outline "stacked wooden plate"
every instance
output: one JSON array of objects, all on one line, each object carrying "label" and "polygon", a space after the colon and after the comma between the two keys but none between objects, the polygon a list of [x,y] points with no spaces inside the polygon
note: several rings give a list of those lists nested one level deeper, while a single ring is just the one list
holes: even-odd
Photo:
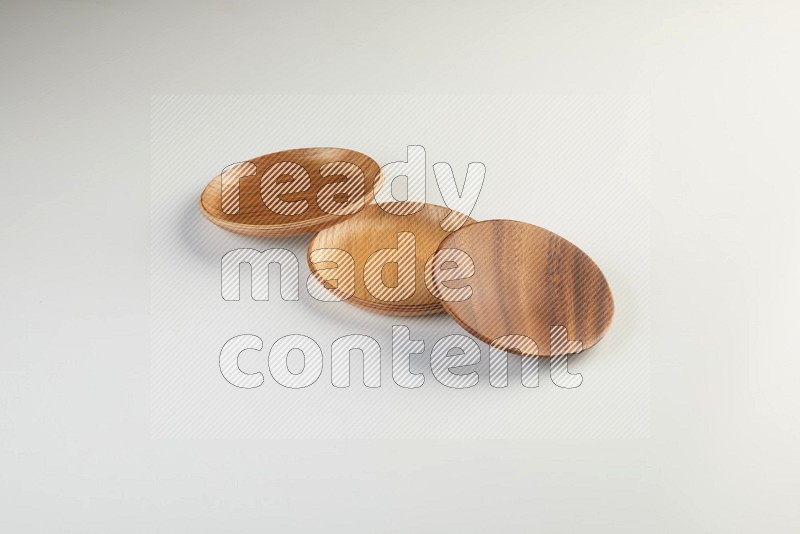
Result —
[{"label": "stacked wooden plate", "polygon": [[[427,315],[443,312],[441,300],[431,294],[425,282],[425,265],[442,240],[450,234],[442,229],[441,222],[452,212],[448,208],[427,204],[418,204],[405,202],[405,212],[415,212],[405,215],[392,215],[376,204],[370,205],[356,215],[321,231],[313,238],[308,248],[309,267],[320,283],[334,294],[340,289],[330,286],[320,272],[313,257],[314,250],[337,249],[347,252],[353,259],[355,267],[355,284],[352,295],[347,302],[375,312],[397,315]],[[413,264],[405,268],[400,261],[381,263],[376,254],[383,250],[401,249],[413,246]],[[408,282],[413,276],[413,289],[399,294],[390,290],[404,285],[408,288]],[[378,270],[364,271],[371,258],[383,267]],[[466,216],[467,224],[475,222]],[[402,270],[403,280],[399,279]]]}]

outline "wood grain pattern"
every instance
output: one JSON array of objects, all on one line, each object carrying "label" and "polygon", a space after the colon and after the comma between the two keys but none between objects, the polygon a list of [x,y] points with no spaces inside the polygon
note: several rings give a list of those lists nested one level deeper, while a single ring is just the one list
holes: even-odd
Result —
[{"label": "wood grain pattern", "polygon": [[[230,195],[226,195],[223,203],[222,175],[215,177],[204,190],[200,199],[200,210],[205,217],[215,224],[229,231],[250,236],[277,237],[291,236],[322,229],[352,215],[329,213],[335,208],[358,197],[360,208],[373,200],[375,191],[381,187],[383,178],[379,165],[370,157],[352,150],[337,148],[304,148],[272,153],[248,161],[254,165],[247,167],[247,176],[238,177],[238,212],[230,213]],[[363,186],[349,191],[352,195],[348,201],[346,194],[339,193],[334,196],[340,202],[332,202],[325,206],[320,206],[319,197],[333,198],[334,195],[320,195],[321,190],[332,184],[347,185],[348,177],[339,173],[336,165],[325,166],[338,162],[356,165],[363,173]],[[301,188],[299,183],[292,185],[293,176],[289,174],[281,174],[284,162],[301,166],[308,174],[309,183],[307,188]],[[303,201],[307,202],[306,209],[300,213],[281,213],[268,207],[264,199],[277,198],[278,203],[291,202],[301,206]],[[263,180],[268,184],[262,188],[262,179],[268,171],[272,171],[273,180]],[[289,192],[281,193],[281,188],[287,188]]]},{"label": "wood grain pattern", "polygon": [[[449,208],[426,204],[416,213],[402,216],[389,214],[376,204],[372,204],[354,216],[319,232],[312,240],[308,248],[308,262],[311,271],[326,289],[337,295],[340,289],[337,284],[331,284],[320,274],[322,269],[330,267],[329,263],[312,261],[312,251],[326,249],[342,249],[353,257],[355,268],[353,294],[347,302],[375,312],[396,315],[427,315],[443,312],[441,301],[432,295],[425,284],[424,275],[425,263],[435,252],[439,243],[449,234],[440,227],[440,222],[452,212]],[[413,294],[398,301],[389,301],[376,297],[365,284],[365,265],[370,257],[380,249],[398,248],[398,234],[411,233],[414,237],[414,263],[413,267],[415,283]],[[400,266],[390,264],[379,275],[386,286],[397,286]],[[467,217],[467,225],[475,221]]]},{"label": "wood grain pattern", "polygon": [[552,326],[565,326],[569,340],[580,340],[584,350],[596,344],[603,336],[611,324],[614,308],[611,291],[600,269],[583,251],[565,239],[543,228],[517,221],[491,220],[473,224],[457,230],[441,242],[439,249],[456,248],[468,253],[475,264],[475,274],[471,278],[445,283],[450,287],[472,286],[473,294],[467,301],[443,303],[445,310],[470,333],[487,343],[509,334],[523,335],[535,340],[540,356],[551,356],[550,339]]}]

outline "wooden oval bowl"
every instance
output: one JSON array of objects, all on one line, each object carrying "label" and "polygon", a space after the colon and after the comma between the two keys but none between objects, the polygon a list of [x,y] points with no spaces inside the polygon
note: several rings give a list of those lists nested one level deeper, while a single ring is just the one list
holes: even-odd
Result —
[{"label": "wooden oval bowl", "polygon": [[[207,185],[200,198],[200,211],[211,222],[227,230],[244,235],[268,237],[285,237],[320,230],[354,214],[372,201],[375,193],[382,185],[383,177],[380,167],[373,159],[356,151],[339,148],[302,148],[268,154],[227,168]],[[363,188],[357,186],[359,180],[346,173],[358,172],[358,168],[363,174]],[[330,200],[321,207],[318,198]],[[235,184],[238,180],[238,198]],[[226,187],[223,193],[223,179]]]},{"label": "wooden oval bowl", "polygon": [[[580,341],[584,350],[592,347],[603,337],[611,323],[614,311],[613,297],[605,277],[589,256],[567,240],[545,229],[526,223],[503,220],[489,220],[463,227],[442,240],[438,249],[460,249],[471,257],[475,265],[475,273],[471,278],[445,283],[450,287],[472,286],[473,294],[469,299],[457,302],[443,302],[444,309],[466,330],[488,344],[503,336],[514,334],[527,336],[536,342],[539,356],[551,356],[556,347],[551,347],[551,326],[565,326],[568,340]],[[562,351],[564,344],[560,343],[558,353],[567,354],[581,351],[575,346]]]},{"label": "wooden oval bowl", "polygon": [[[333,287],[320,272],[327,267],[326,262],[312,262],[312,251],[324,249],[341,249],[353,257],[355,272],[353,294],[347,302],[378,313],[409,316],[441,313],[443,309],[440,300],[432,295],[425,284],[424,273],[426,262],[435,252],[439,244],[449,233],[441,229],[440,222],[452,211],[448,208],[423,203],[421,210],[413,214],[400,216],[387,213],[377,203],[367,207],[356,215],[319,232],[309,244],[307,257],[310,270],[325,289],[336,295],[341,295],[339,287]],[[364,267],[370,257],[380,249],[398,248],[398,235],[401,231],[414,234],[415,250],[414,265],[415,287],[412,295],[399,301],[389,301],[376,298],[368,289],[364,277]],[[398,268],[383,269],[381,277],[386,286],[398,285]],[[466,224],[474,223],[468,217]]]}]

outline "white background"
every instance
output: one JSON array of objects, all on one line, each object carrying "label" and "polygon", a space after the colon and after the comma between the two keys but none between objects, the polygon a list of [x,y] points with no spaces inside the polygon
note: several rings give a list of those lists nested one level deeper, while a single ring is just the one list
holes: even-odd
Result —
[{"label": "white background", "polygon": [[[89,2],[4,3],[0,20],[3,73],[0,126],[4,167],[3,288],[0,391],[1,527],[8,532],[268,531],[529,531],[790,532],[798,530],[798,395],[794,381],[799,368],[793,336],[797,329],[798,215],[798,6],[792,2],[621,2],[488,2],[316,5],[199,2],[127,5]],[[643,96],[649,103],[649,250],[649,297],[647,430],[644,435],[523,437],[483,440],[463,436],[369,439],[171,438],[152,434],[153,369],[150,348],[151,94],[478,94]],[[569,236],[595,256],[614,247],[589,231]],[[587,226],[577,220],[562,228],[553,209],[541,224],[567,235]],[[441,145],[429,146],[458,171],[467,162]],[[482,200],[477,206],[496,217],[505,207]],[[391,160],[401,148],[394,141],[379,149]],[[511,209],[504,216],[537,222]],[[478,133],[496,143],[502,132]],[[611,274],[624,282],[627,271]]]}]

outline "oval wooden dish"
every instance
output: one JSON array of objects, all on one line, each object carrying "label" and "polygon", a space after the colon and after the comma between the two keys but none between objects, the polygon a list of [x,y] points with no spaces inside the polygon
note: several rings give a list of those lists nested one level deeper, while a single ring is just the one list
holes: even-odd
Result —
[{"label": "oval wooden dish", "polygon": [[272,153],[227,167],[205,187],[200,199],[200,211],[211,222],[227,230],[244,235],[268,237],[284,237],[320,230],[356,213],[371,202],[376,191],[382,186],[383,176],[379,165],[372,158],[353,150],[338,148],[303,148]]},{"label": "oval wooden dish", "polygon": [[[442,302],[445,309],[465,330],[487,343],[512,334],[527,336],[535,342],[540,356],[575,353],[593,346],[601,339],[610,326],[614,311],[612,295],[605,277],[592,259],[572,243],[550,231],[527,223],[503,220],[488,220],[463,227],[442,240],[438,249],[458,249],[467,253],[474,261],[475,271],[473,277],[446,283],[450,287],[472,286],[472,296],[464,301]],[[553,335],[553,327],[566,327],[564,335]],[[510,351],[525,352],[509,346]],[[438,274],[435,270],[432,274],[435,281]],[[557,346],[551,346],[551,338]]]},{"label": "oval wooden dish", "polygon": [[[440,222],[452,212],[449,208],[424,203],[417,213],[405,215],[395,215],[385,212],[377,203],[367,207],[356,215],[321,231],[313,238],[308,248],[308,262],[311,272],[326,291],[340,298],[350,293],[347,302],[378,313],[409,316],[436,314],[443,311],[441,301],[432,295],[425,283],[424,274],[426,263],[435,252],[439,243],[449,234],[440,227]],[[341,269],[342,263],[335,261],[337,252],[333,248],[346,252],[353,260],[354,275],[348,287],[348,281],[336,279],[343,271],[334,276],[329,273],[334,268]],[[397,261],[400,249],[408,250],[413,241],[413,265],[404,261]],[[370,279],[365,280],[365,266],[372,256],[375,265],[383,265],[381,269],[372,269]],[[414,287],[408,291],[398,291],[398,274],[403,270],[403,288],[409,289],[408,281],[413,275]],[[473,219],[467,218],[466,224],[474,223]],[[384,255],[382,259],[374,254]],[[399,249],[396,253],[389,249]],[[413,204],[405,202],[406,207]]]}]

